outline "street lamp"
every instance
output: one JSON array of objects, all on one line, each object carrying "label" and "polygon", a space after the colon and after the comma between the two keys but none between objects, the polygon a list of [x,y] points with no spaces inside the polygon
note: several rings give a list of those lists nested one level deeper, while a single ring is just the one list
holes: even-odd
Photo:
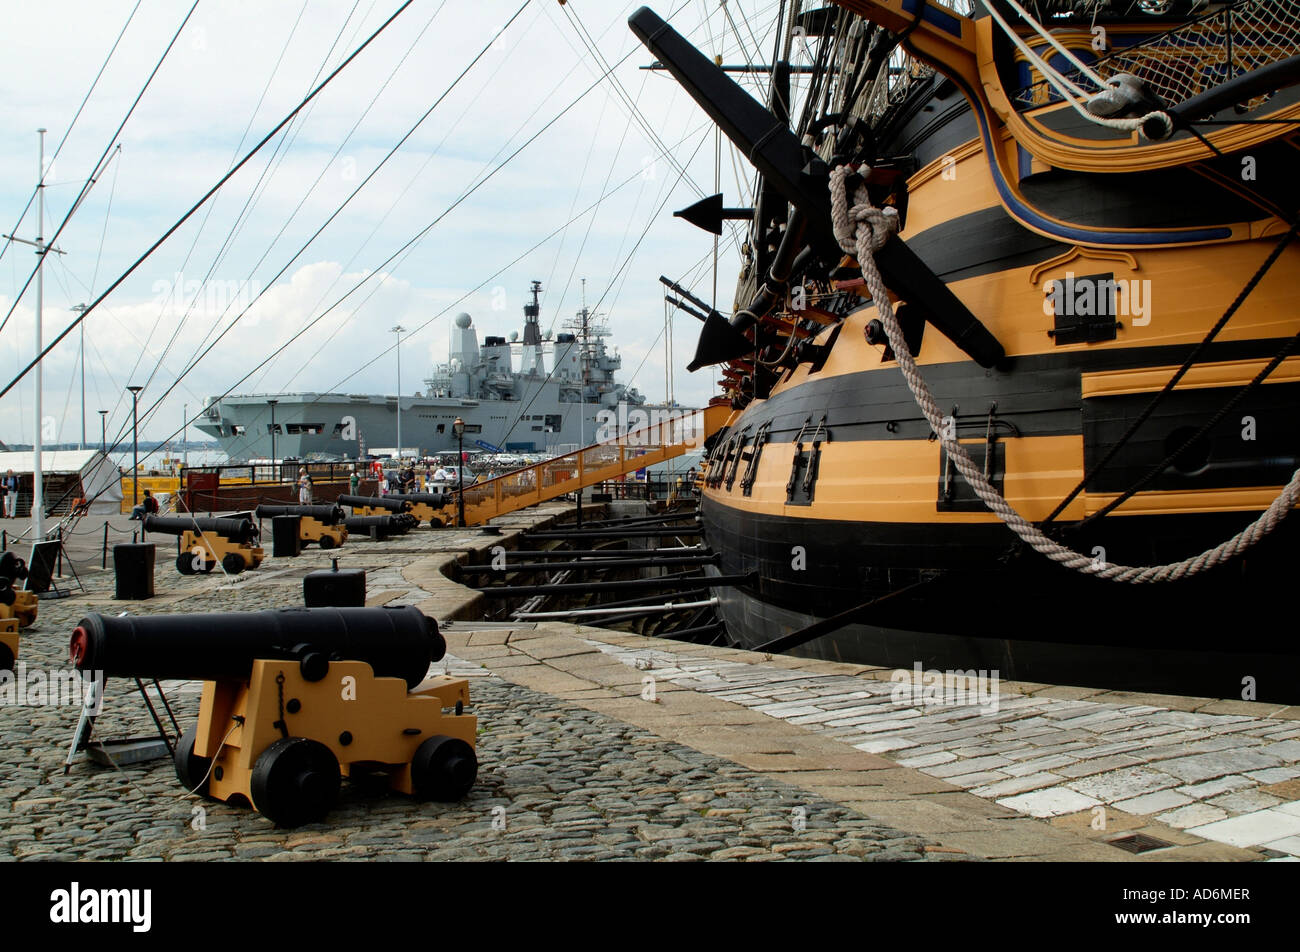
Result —
[{"label": "street lamp", "polygon": [[458,478],[458,527],[465,528],[465,515],[463,489],[463,471],[464,467],[463,436],[465,429],[465,424],[462,418],[458,417],[453,421],[452,429],[458,441],[458,464],[457,468]]},{"label": "street lamp", "polygon": [[276,464],[276,439],[275,407],[279,400],[272,399],[267,401],[271,409],[271,421],[269,426],[269,430],[271,439],[271,451],[270,456],[273,469],[276,475],[276,481],[279,482],[280,474]]},{"label": "street lamp", "polygon": [[399,324],[389,330],[397,335],[397,457],[400,463],[402,455],[401,410],[400,402],[402,394],[400,353],[401,335],[406,329]]},{"label": "street lamp", "polygon": [[97,411],[101,417],[101,451],[106,457],[106,417],[110,411],[108,410],[102,409]]},{"label": "street lamp", "polygon": [[131,391],[133,402],[133,505],[139,505],[138,484],[138,394],[144,387],[136,385],[125,388]]},{"label": "street lamp", "polygon": [[80,343],[79,348],[81,403],[81,438],[79,449],[84,450],[86,438],[85,399],[85,339],[84,334],[85,330],[84,313],[89,307],[83,303],[73,306],[70,310],[83,314],[83,320],[79,323]]}]

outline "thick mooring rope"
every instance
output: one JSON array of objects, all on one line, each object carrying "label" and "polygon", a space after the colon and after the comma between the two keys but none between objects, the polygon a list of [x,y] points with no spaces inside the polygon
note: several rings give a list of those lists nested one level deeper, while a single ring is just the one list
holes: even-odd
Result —
[{"label": "thick mooring rope", "polygon": [[1051,539],[1021,515],[995,489],[956,439],[947,437],[943,415],[918,370],[893,311],[888,292],[873,257],[898,227],[897,214],[893,208],[878,209],[871,204],[865,185],[858,186],[850,209],[844,180],[854,170],[841,165],[830,173],[831,213],[835,237],[845,253],[855,256],[909,390],[952,462],[985,505],[1028,545],[1053,561],[1081,573],[1119,582],[1140,583],[1170,581],[1192,576],[1235,558],[1273,531],[1300,499],[1300,470],[1296,471],[1281,493],[1257,520],[1227,541],[1196,556],[1166,565],[1137,567],[1113,564],[1079,553]]}]

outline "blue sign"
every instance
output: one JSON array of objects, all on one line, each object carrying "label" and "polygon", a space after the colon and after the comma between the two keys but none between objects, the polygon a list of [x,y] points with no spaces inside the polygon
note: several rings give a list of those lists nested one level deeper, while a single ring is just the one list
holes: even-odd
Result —
[{"label": "blue sign", "polygon": [[492,453],[499,453],[503,452],[500,448],[484,441],[480,440],[475,440],[476,445]]}]

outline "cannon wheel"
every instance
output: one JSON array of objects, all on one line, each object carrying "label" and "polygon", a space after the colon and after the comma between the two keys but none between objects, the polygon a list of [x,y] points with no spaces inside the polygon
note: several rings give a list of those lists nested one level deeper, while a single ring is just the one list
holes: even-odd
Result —
[{"label": "cannon wheel", "polygon": [[333,806],[340,788],[341,774],[338,760],[326,745],[307,738],[289,737],[276,741],[258,756],[251,775],[250,790],[255,808],[279,827],[290,828],[321,820]]},{"label": "cannon wheel", "polygon": [[472,787],[477,775],[477,759],[474,749],[465,741],[443,735],[436,735],[425,740],[417,749],[411,763],[411,775],[414,795],[419,799],[452,802],[461,800]]},{"label": "cannon wheel", "polygon": [[212,762],[210,758],[198,756],[194,753],[197,735],[197,726],[193,726],[182,735],[176,746],[173,759],[177,777],[186,790],[205,797],[209,796],[209,772]]},{"label": "cannon wheel", "polygon": [[227,553],[223,558],[221,564],[223,568],[228,574],[235,575],[239,574],[245,570],[245,563],[242,557],[234,553]]},{"label": "cannon wheel", "polygon": [[334,539],[328,535],[322,535],[318,541],[319,548],[323,550],[328,550],[334,548]]},{"label": "cannon wheel", "polygon": [[177,557],[176,565],[178,572],[183,575],[190,575],[195,574],[195,570],[193,566],[193,557],[188,554],[183,554]]}]

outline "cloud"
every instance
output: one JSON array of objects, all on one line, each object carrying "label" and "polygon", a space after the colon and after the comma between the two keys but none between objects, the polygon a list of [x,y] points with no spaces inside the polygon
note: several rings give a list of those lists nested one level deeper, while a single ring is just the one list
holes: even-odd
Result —
[{"label": "cloud", "polygon": [[[452,3],[438,4],[415,4],[320,96],[307,115],[274,141],[87,318],[86,401],[92,430],[97,408],[111,409],[109,435],[130,425],[124,385],[152,379],[141,396],[146,439],[168,437],[206,398],[226,392],[297,390],[392,391],[395,384],[394,324],[414,331],[403,345],[403,387],[410,392],[446,351],[447,317],[466,309],[483,335],[517,330],[529,281],[544,282],[543,327],[557,326],[580,305],[579,279],[586,276],[588,302],[607,312],[624,360],[622,379],[659,398],[663,389],[661,273],[681,278],[710,253],[711,238],[670,216],[713,186],[712,131],[706,117],[668,77],[638,69],[651,60],[624,24],[633,7],[586,3],[580,12],[534,3],[395,156],[295,261],[292,257],[479,51],[519,3]],[[44,321],[46,342],[161,234],[303,95],[323,66],[332,68],[397,5],[374,4],[362,23],[350,2],[299,3],[204,2],[125,127],[120,151],[57,241],[68,254],[46,268]],[[133,4],[54,1],[10,10],[0,89],[0,117],[13,133],[0,143],[0,216],[7,230],[27,202],[36,173],[36,126],[48,126],[47,153],[57,144]],[[188,7],[145,0],[49,177],[46,193],[49,238]],[[59,416],[60,440],[80,433],[78,333],[72,333],[44,362],[45,409]],[[577,14],[609,63],[632,51],[614,74],[639,108],[635,122],[609,82],[598,87],[453,211],[447,208],[593,82],[600,69],[568,19]],[[15,371],[34,354],[34,296],[30,290],[0,336],[0,367]],[[32,439],[32,381],[27,379],[0,402],[0,438],[12,443]],[[33,263],[28,250],[13,246],[0,261],[0,302],[7,311]],[[700,405],[714,392],[713,372],[677,373],[676,397]],[[770,3],[732,1],[728,8],[766,43]],[[675,358],[680,372],[694,347],[695,320],[677,317]],[[679,178],[646,127],[683,162],[704,142],[689,170],[699,190]],[[735,254],[723,243],[719,301],[726,310],[735,273]],[[264,295],[179,382],[176,376],[261,291]],[[372,270],[380,274],[323,318],[324,309]],[[384,261],[438,217],[444,216],[407,254]],[[729,201],[739,189],[724,154],[722,188]],[[687,33],[699,23],[700,10],[689,7],[675,23]],[[284,352],[240,383],[247,371],[287,342]],[[700,36],[725,37],[720,12]],[[594,214],[569,219],[620,184]],[[34,215],[29,212],[18,233],[35,236]]]}]

